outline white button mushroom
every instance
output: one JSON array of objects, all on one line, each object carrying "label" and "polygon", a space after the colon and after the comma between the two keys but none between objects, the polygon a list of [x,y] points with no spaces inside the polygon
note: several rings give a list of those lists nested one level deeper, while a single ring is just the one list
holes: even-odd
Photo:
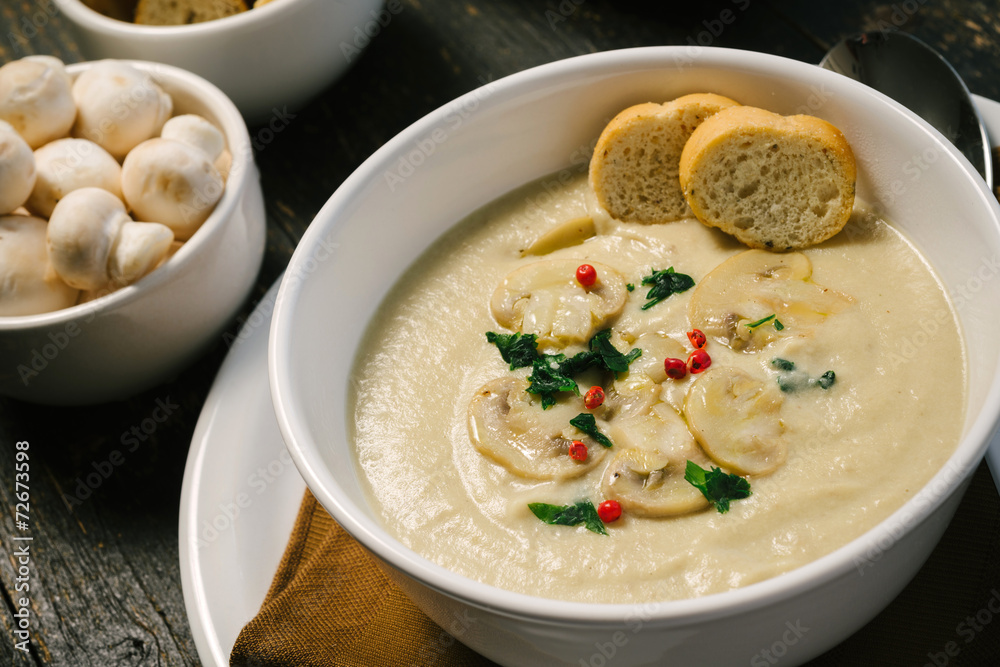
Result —
[{"label": "white button mushroom", "polygon": [[78,109],[77,118],[72,130],[73,136],[90,139],[104,148],[117,159],[122,159],[131,149],[147,139],[158,135],[172,111],[172,99],[153,80],[151,76],[122,61],[105,60],[97,62],[77,77],[72,89],[72,94]]},{"label": "white button mushroom", "polygon": [[108,191],[123,200],[121,188],[121,167],[109,153],[95,143],[85,139],[65,138],[50,143],[35,151],[34,156],[38,176],[33,190],[25,205],[30,212],[41,217],[50,217],[57,202],[70,192],[85,187],[97,187]]},{"label": "white button mushroom", "polygon": [[70,86],[70,79],[61,62],[57,58],[33,56],[10,62],[0,67],[0,119],[8,121],[33,149],[69,133],[77,113]]},{"label": "white button mushroom", "polygon": [[0,316],[18,316],[38,314],[66,308],[76,303],[78,291],[65,284],[52,269],[46,254],[46,221],[35,217],[16,215],[0,216]]},{"label": "white button mushroom", "polygon": [[137,220],[159,222],[171,228],[178,240],[188,240],[211,213],[223,193],[224,185],[222,178],[204,151],[179,141],[157,138],[142,143],[129,153],[122,166],[122,188],[125,200]]},{"label": "white button mushroom", "polygon": [[225,140],[221,132],[210,121],[196,114],[184,114],[169,119],[164,125],[160,135],[161,138],[177,140],[205,151],[211,161],[214,162],[218,159],[225,147]]},{"label": "white button mushroom", "polygon": [[134,223],[129,219],[122,201],[104,189],[89,187],[75,190],[64,197],[56,206],[49,221],[48,232],[48,255],[54,269],[67,284],[85,290],[97,290],[109,286],[118,287],[138,279],[154,268],[166,254],[173,240],[173,234],[168,228],[157,223]]},{"label": "white button mushroom", "polygon": [[133,283],[153,270],[167,257],[174,241],[174,236],[171,230],[164,225],[156,223],[127,221],[122,227],[120,235],[109,259],[108,275],[113,285],[125,285]]},{"label": "white button mushroom", "polygon": [[36,170],[35,161],[30,147],[8,122],[0,121],[0,214],[10,213],[25,203],[36,182]]}]

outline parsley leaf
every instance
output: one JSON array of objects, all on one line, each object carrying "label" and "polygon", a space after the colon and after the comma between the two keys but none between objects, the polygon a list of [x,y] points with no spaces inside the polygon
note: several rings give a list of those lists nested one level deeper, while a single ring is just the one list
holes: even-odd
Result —
[{"label": "parsley leaf", "polygon": [[626,286],[627,291],[631,292],[634,291],[635,287],[634,284],[630,283],[629,282]]},{"label": "parsley leaf", "polygon": [[612,441],[598,430],[595,416],[590,413],[581,413],[570,420],[570,424],[578,429],[606,448],[611,448],[613,445]]},{"label": "parsley leaf", "polygon": [[773,367],[780,371],[791,371],[795,369],[795,365],[794,362],[781,358],[777,358],[772,359],[771,363]]},{"label": "parsley leaf", "polygon": [[575,380],[562,372],[558,362],[563,355],[546,355],[535,360],[532,365],[532,374],[528,376],[529,384],[527,392],[541,396],[543,410],[550,407],[556,403],[554,393],[562,391],[571,391],[579,395],[579,390]]},{"label": "parsley leaf", "polygon": [[604,367],[609,371],[618,372],[624,372],[628,370],[629,364],[641,355],[641,349],[635,348],[625,355],[618,351],[610,341],[611,329],[606,329],[599,332],[590,340],[589,345],[591,352],[597,354]]},{"label": "parsley leaf", "polygon": [[694,286],[694,280],[688,275],[675,272],[672,266],[665,270],[659,270],[651,269],[652,275],[642,278],[641,285],[652,287],[646,294],[647,303],[641,307],[644,311],[675,293],[683,292]]},{"label": "parsley leaf", "polygon": [[814,382],[823,389],[829,389],[834,383],[836,379],[835,371],[831,370],[828,370]]},{"label": "parsley leaf", "polygon": [[685,480],[700,490],[704,497],[710,501],[720,513],[728,512],[731,500],[743,499],[751,495],[750,485],[746,479],[734,474],[725,474],[720,468],[712,466],[711,470],[706,470],[688,459],[685,474]]},{"label": "parsley leaf", "polygon": [[578,502],[572,505],[559,506],[546,503],[529,503],[528,507],[537,518],[550,525],[557,525],[574,526],[582,524],[590,531],[603,535],[607,535],[604,525],[591,501],[587,500]]},{"label": "parsley leaf", "polygon": [[[589,343],[589,349],[568,358],[562,354],[539,354],[535,348],[535,334],[530,334],[517,339],[518,334],[508,335],[488,333],[487,337],[492,343],[494,338],[501,341],[496,343],[503,357],[505,350],[515,349],[524,356],[516,357],[511,352],[511,370],[523,366],[532,365],[532,374],[528,376],[529,384],[527,392],[541,396],[543,410],[556,403],[554,393],[561,391],[571,391],[579,396],[579,391],[574,376],[596,365],[610,371],[617,372],[627,371],[629,364],[641,355],[641,349],[635,348],[626,355],[618,351],[610,342],[611,329],[607,329],[596,334]],[[530,353],[535,355],[530,361],[522,364],[521,359],[527,360]],[[522,366],[514,366],[515,358]],[[523,342],[530,338],[530,343]]]},{"label": "parsley leaf", "polygon": [[570,358],[566,358],[565,355],[548,355],[558,363],[558,369],[561,374],[571,377],[586,370],[600,361],[594,352],[588,350],[580,352]]},{"label": "parsley leaf", "polygon": [[504,361],[510,364],[510,370],[530,366],[539,356],[536,347],[536,334],[523,334],[519,333],[509,334],[499,334],[487,331],[486,336],[488,342],[496,345]]}]

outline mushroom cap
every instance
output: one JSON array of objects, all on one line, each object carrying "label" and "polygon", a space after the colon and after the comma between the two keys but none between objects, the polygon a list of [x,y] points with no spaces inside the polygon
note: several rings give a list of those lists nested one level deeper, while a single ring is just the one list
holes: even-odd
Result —
[{"label": "mushroom cap", "polygon": [[0,120],[0,214],[9,213],[24,204],[36,182],[37,175],[34,157],[28,144],[9,123]]},{"label": "mushroom cap", "polygon": [[223,193],[224,181],[204,151],[176,140],[157,138],[142,143],[129,153],[122,166],[122,188],[125,199],[136,220],[160,222],[171,228],[178,240],[188,240],[209,216]]},{"label": "mushroom cap", "polygon": [[21,316],[49,312],[75,305],[79,291],[65,284],[56,274],[49,263],[46,250],[46,221],[36,217],[19,215],[0,215],[0,316]]},{"label": "mushroom cap", "polygon": [[36,150],[33,156],[38,175],[33,189],[25,205],[30,212],[41,217],[50,217],[56,204],[70,192],[85,187],[96,187],[106,190],[123,200],[121,188],[121,166],[106,150],[88,139],[64,138],[50,143]]},{"label": "mushroom cap", "polygon": [[127,221],[122,227],[120,235],[109,259],[108,272],[113,283],[118,286],[124,286],[135,282],[156,268],[166,257],[174,241],[173,231],[160,223]]},{"label": "mushroom cap", "polygon": [[205,151],[211,161],[215,163],[225,148],[225,139],[220,130],[208,120],[196,114],[185,114],[170,118],[164,125],[159,137],[166,139],[171,139],[183,142]]},{"label": "mushroom cap", "polygon": [[6,120],[24,138],[33,150],[53,140],[67,135],[73,125],[77,111],[71,92],[70,79],[61,62],[53,57],[30,57],[8,63],[0,67],[0,120]]},{"label": "mushroom cap", "polygon": [[133,148],[145,140],[158,135],[172,111],[172,100],[149,75],[126,63],[112,60],[102,60],[97,62],[78,76],[72,88],[72,95],[78,109],[76,121],[72,130],[73,136],[90,139],[107,150],[111,155],[120,160]]},{"label": "mushroom cap", "polygon": [[90,290],[100,289],[108,285],[110,278],[108,272],[109,258],[118,239],[122,227],[129,219],[123,202],[112,194],[100,188],[88,187],[69,192],[56,206],[49,221],[47,238],[49,258],[55,270],[66,283],[79,289]]}]

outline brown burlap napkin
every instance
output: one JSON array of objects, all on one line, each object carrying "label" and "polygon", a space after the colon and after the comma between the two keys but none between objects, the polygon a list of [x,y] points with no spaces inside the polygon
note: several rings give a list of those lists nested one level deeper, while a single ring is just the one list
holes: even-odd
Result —
[{"label": "brown burlap napkin", "polygon": [[288,545],[260,611],[240,632],[229,660],[233,667],[397,667],[401,665],[435,665],[443,667],[480,667],[494,664],[456,641],[420,611],[382,571],[371,556],[326,513],[310,492],[306,491]]},{"label": "brown burlap napkin", "polygon": [[[307,490],[287,548],[259,614],[240,632],[231,656],[231,665],[240,667],[383,666],[479,667],[494,664],[469,650],[426,617],[381,571],[370,555],[332,520]],[[852,637],[810,663],[806,667],[913,665],[984,666],[1000,665],[1000,613],[994,613],[1000,603],[1000,501],[985,463],[977,471],[956,516],[938,547],[913,581],[891,605]]]}]

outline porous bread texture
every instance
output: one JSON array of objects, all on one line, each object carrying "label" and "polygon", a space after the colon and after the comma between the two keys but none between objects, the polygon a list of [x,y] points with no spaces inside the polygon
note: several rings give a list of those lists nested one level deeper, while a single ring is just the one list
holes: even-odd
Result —
[{"label": "porous bread texture", "polygon": [[242,0],[139,0],[135,13],[135,23],[139,24],[160,25],[183,25],[203,22],[237,14],[248,10],[246,3]]},{"label": "porous bread texture", "polygon": [[704,120],[723,109],[739,105],[736,101],[719,95],[706,93],[686,95],[664,104],[646,103],[630,107],[619,113],[605,128],[598,140],[590,164],[590,183],[601,206],[614,218],[627,222],[650,223],[668,222],[691,216],[691,211],[683,196],[678,178],[678,165],[684,145],[693,132]]},{"label": "porous bread texture", "polygon": [[759,108],[740,106],[721,111],[701,124],[692,134],[681,155],[679,176],[685,199],[696,217],[703,223],[728,233],[752,248],[779,251],[801,249],[824,241],[841,230],[851,215],[855,198],[856,166],[853,150],[840,130],[824,120],[806,115],[784,116]]}]

